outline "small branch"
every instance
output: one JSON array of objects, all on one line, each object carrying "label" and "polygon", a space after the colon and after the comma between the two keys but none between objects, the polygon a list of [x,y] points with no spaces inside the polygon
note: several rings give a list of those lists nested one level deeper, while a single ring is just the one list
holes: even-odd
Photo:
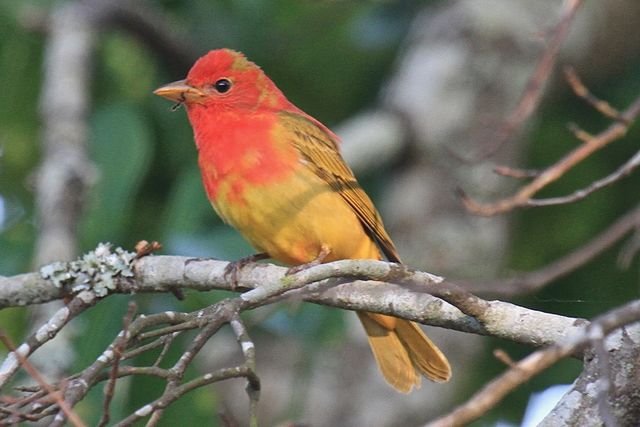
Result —
[{"label": "small branch", "polygon": [[618,257],[617,263],[620,268],[625,269],[629,268],[634,258],[640,250],[640,219],[635,226],[633,235],[627,243],[625,244]]},{"label": "small branch", "polygon": [[419,291],[421,287],[423,292],[427,292],[434,296],[442,299],[460,310],[461,312],[474,318],[483,324],[490,308],[490,303],[472,294],[468,291],[460,286],[450,282],[443,282],[436,285],[438,286],[430,286],[429,290],[424,289],[424,285],[413,282],[412,285],[416,286]]},{"label": "small branch", "polygon": [[493,352],[494,357],[509,367],[513,367],[515,366],[515,362],[511,358],[504,350],[500,349],[495,349]]},{"label": "small branch", "polygon": [[542,268],[509,279],[484,282],[463,282],[463,286],[471,291],[485,295],[508,297],[532,293],[541,289],[550,283],[584,265],[609,248],[629,233],[640,226],[640,206],[636,206],[587,243],[571,253]]},{"label": "small branch", "polygon": [[30,364],[25,355],[21,354],[15,347],[3,330],[0,330],[0,340],[12,354],[16,356],[18,362],[39,385],[40,385],[41,389],[46,391],[48,397],[52,399],[60,408],[60,409],[74,426],[79,427],[84,427],[85,424],[67,403],[62,398],[60,392],[49,385],[40,373]]},{"label": "small branch", "polygon": [[573,67],[568,66],[564,68],[565,78],[574,92],[578,97],[582,98],[594,108],[605,116],[615,120],[624,120],[624,119],[618,110],[612,107],[609,103],[594,96],[582,82]]},{"label": "small branch", "polygon": [[594,192],[606,187],[630,175],[634,170],[640,166],[640,150],[630,159],[613,173],[605,177],[590,184],[588,187],[578,190],[571,194],[566,196],[542,199],[532,199],[528,200],[524,207],[534,207],[558,205],[576,202],[585,198]]},{"label": "small branch", "polygon": [[520,169],[513,168],[506,166],[497,166],[493,169],[495,173],[503,176],[519,179],[536,178],[542,173],[538,170],[534,170]]},{"label": "small branch", "polygon": [[[134,320],[129,326],[129,334],[124,334],[122,331],[118,336],[96,360],[79,374],[70,379],[68,384],[64,390],[64,398],[68,405],[72,407],[85,397],[91,387],[101,380],[103,370],[112,364],[115,356],[114,349],[121,339],[126,339],[128,344],[133,338],[138,336],[143,329],[163,323],[171,323],[183,321],[189,318],[188,314],[178,315],[181,313],[167,312],[147,316],[141,316]],[[51,424],[52,427],[58,426],[59,427],[64,424],[64,415],[59,412]],[[167,373],[164,377],[170,377]]]},{"label": "small branch", "polygon": [[630,125],[640,113],[640,97],[638,97],[621,116],[622,120],[612,124],[604,131],[594,136],[584,136],[584,143],[566,155],[553,165],[548,168],[530,183],[519,190],[515,195],[490,204],[479,203],[463,194],[462,201],[468,210],[478,215],[489,216],[510,211],[515,208],[527,206],[532,196],[548,185],[561,177],[569,170],[593,153],[625,135]]},{"label": "small branch", "polygon": [[480,153],[476,161],[484,159],[492,155],[502,147],[533,113],[540,103],[545,83],[548,79],[554,67],[559,50],[567,35],[577,11],[582,4],[582,0],[566,0],[560,21],[552,31],[550,39],[539,60],[529,80],[517,106],[500,128],[498,135],[495,140]]},{"label": "small branch", "polygon": [[245,367],[236,367],[234,368],[224,368],[201,376],[182,385],[177,387],[170,393],[163,396],[140,408],[123,420],[114,425],[118,427],[124,427],[132,425],[137,421],[148,416],[153,413],[165,408],[177,400],[185,394],[191,391],[209,384],[228,379],[247,377],[249,370]]},{"label": "small branch", "polygon": [[245,360],[245,365],[248,372],[246,389],[250,402],[250,408],[249,415],[251,427],[258,427],[257,413],[260,391],[261,387],[259,378],[256,373],[255,346],[253,342],[250,338],[244,325],[237,315],[230,323],[232,328],[241,347]]},{"label": "small branch", "polygon": [[119,364],[122,358],[129,334],[129,327],[135,314],[137,308],[135,302],[131,301],[130,300],[127,313],[123,320],[123,328],[122,333],[118,338],[115,346],[114,347],[114,357],[108,381],[105,387],[103,407],[103,414],[99,422],[98,426],[102,427],[108,425],[110,418],[109,411],[109,407],[114,394],[116,382],[118,376]]},{"label": "small branch", "polygon": [[[477,334],[489,334],[530,345],[537,346],[555,342],[574,326],[575,319],[540,312],[497,301],[490,302],[482,325],[477,319],[463,314],[456,308],[426,293],[425,289],[432,292],[443,279],[423,272],[412,271],[396,264],[380,261],[358,260],[344,260],[318,266],[289,277],[282,284],[287,268],[264,264],[247,265],[238,275],[237,291],[252,289],[259,283],[259,287],[241,295],[249,304],[261,300],[261,295],[267,294],[274,295],[303,286],[307,289],[301,294],[287,294],[288,297],[345,309],[371,311],[394,315],[426,324]],[[175,288],[209,291],[216,289],[231,290],[232,286],[223,275],[228,262],[210,260],[188,263],[189,258],[173,256],[148,256],[135,261],[132,277],[114,277],[114,289],[108,289],[112,293],[145,293],[168,292]],[[0,279],[0,302],[29,304],[31,296],[46,294],[54,285],[38,273]],[[157,322],[160,318],[171,326],[162,331],[151,331],[143,333],[145,339],[198,326],[197,319],[188,324],[182,314],[173,312],[152,315],[135,321]],[[519,318],[529,318],[536,326],[513,334],[503,325],[511,321],[520,325]],[[29,283],[30,288],[23,288],[24,294],[3,295],[3,289],[16,289],[15,283]],[[536,327],[540,324],[556,325],[543,333]],[[420,284],[421,290],[413,286],[400,286],[394,283]],[[60,291],[56,297],[63,298],[64,292]],[[74,284],[70,282],[66,287],[73,288]]]},{"label": "small branch", "polygon": [[93,305],[97,302],[97,298],[92,292],[86,291],[82,291],[70,301],[67,305],[62,307],[50,318],[48,322],[27,338],[24,343],[19,346],[16,351],[10,352],[0,366],[0,387],[4,386],[9,379],[15,374],[19,367],[19,357],[27,358],[41,346],[55,337],[69,321],[76,317],[85,310]]},{"label": "small branch", "polygon": [[167,335],[163,337],[158,340],[162,343],[163,347],[161,351],[153,365],[154,367],[158,367],[163,360],[175,338],[178,336],[179,332],[174,332],[173,334]]},{"label": "small branch", "polygon": [[561,359],[568,356],[588,344],[592,339],[594,329],[602,331],[602,336],[606,336],[614,330],[630,323],[640,320],[640,300],[636,300],[596,318],[592,323],[581,330],[571,334],[557,344],[529,355],[504,373],[486,385],[466,402],[450,413],[427,424],[426,427],[452,427],[465,425],[477,419],[501,401],[504,397],[518,386],[524,383],[534,376],[551,366]]}]

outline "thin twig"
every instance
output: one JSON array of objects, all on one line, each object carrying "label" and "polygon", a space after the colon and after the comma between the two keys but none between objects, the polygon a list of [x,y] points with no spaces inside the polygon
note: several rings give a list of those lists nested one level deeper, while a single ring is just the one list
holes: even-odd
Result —
[{"label": "thin twig", "polygon": [[9,407],[0,407],[0,412],[5,413],[3,414],[9,415],[16,419],[20,421],[28,421],[35,422],[41,419],[41,417],[34,415],[20,412]]},{"label": "thin twig", "polygon": [[500,175],[513,178],[520,179],[535,178],[540,175],[541,172],[539,170],[529,169],[519,169],[513,168],[506,166],[494,166],[494,172]]},{"label": "thin twig", "polygon": [[230,323],[232,328],[241,347],[245,360],[245,364],[248,369],[247,384],[246,390],[250,401],[250,409],[249,413],[250,419],[250,427],[258,427],[257,412],[261,386],[260,385],[260,380],[256,373],[256,361],[255,346],[239,316],[236,316]]},{"label": "thin twig", "polygon": [[576,191],[571,194],[566,196],[541,199],[530,199],[522,206],[529,207],[536,207],[557,205],[571,203],[578,201],[585,198],[596,191],[611,185],[624,178],[630,175],[634,170],[640,166],[640,150],[635,155],[611,174],[599,180],[593,182],[587,187]]},{"label": "thin twig", "polygon": [[85,427],[84,423],[71,407],[63,399],[59,390],[54,389],[42,376],[38,370],[33,367],[21,352],[16,349],[14,345],[4,331],[0,329],[0,341],[5,345],[7,349],[13,353],[18,360],[19,363],[40,386],[42,389],[46,390],[48,396],[54,400],[72,424],[77,427]]},{"label": "thin twig", "polygon": [[131,359],[137,356],[153,349],[159,348],[165,346],[165,343],[167,336],[163,336],[147,344],[141,345],[135,348],[124,353],[121,360],[126,360]]},{"label": "thin twig", "polygon": [[513,360],[504,350],[500,349],[495,349],[493,352],[494,357],[509,367],[513,367],[515,366],[515,362]]},{"label": "thin twig", "polygon": [[635,227],[635,231],[633,235],[629,241],[625,244],[618,257],[617,263],[620,268],[625,269],[629,268],[634,258],[640,250],[640,222],[639,220]]},{"label": "thin twig", "polygon": [[[28,337],[23,344],[18,347],[21,351],[20,356],[27,358],[40,347],[55,337],[69,321],[76,317],[98,301],[94,293],[90,291],[82,291],[70,301],[67,305],[62,307],[42,326]],[[0,388],[17,372],[19,366],[18,359],[12,357],[13,351],[3,362],[0,368]]]},{"label": "thin twig", "polygon": [[479,203],[462,193],[462,201],[468,210],[479,215],[490,216],[506,212],[518,207],[527,206],[533,195],[561,177],[569,170],[595,152],[612,142],[624,136],[630,125],[640,113],[640,98],[638,96],[622,115],[623,120],[611,124],[606,130],[595,136],[587,136],[588,134],[578,137],[586,139],[584,143],[566,155],[553,165],[548,168],[529,184],[523,187],[514,195],[490,204]]},{"label": "thin twig", "polygon": [[462,286],[474,292],[496,296],[509,297],[532,293],[539,290],[550,283],[582,266],[610,247],[630,232],[640,226],[640,204],[622,216],[606,229],[580,248],[540,269],[508,279],[483,282],[463,282]]},{"label": "thin twig", "polygon": [[[121,338],[120,334],[95,361],[78,375],[69,381],[69,385],[65,389],[65,401],[72,407],[85,397],[92,386],[96,384],[103,370],[113,362],[114,357],[114,353],[113,349]],[[129,342],[141,332],[144,328],[158,324],[157,322],[171,323],[181,316],[173,312],[157,313],[150,316],[140,316],[131,323],[129,329],[129,334],[123,337]],[[58,413],[50,425],[53,427],[61,427],[64,423],[64,414]]]},{"label": "thin twig", "polygon": [[124,427],[129,426],[141,419],[168,406],[177,400],[185,394],[191,391],[209,384],[228,379],[246,377],[248,374],[248,369],[245,367],[237,367],[233,368],[224,368],[201,376],[177,387],[170,393],[164,394],[159,398],[143,406],[123,420],[115,425],[118,427]]},{"label": "thin twig", "polygon": [[540,103],[545,83],[548,79],[554,67],[559,50],[568,33],[575,15],[583,0],[565,0],[560,21],[552,31],[550,39],[539,60],[528,82],[517,106],[502,125],[493,143],[487,145],[475,160],[480,161],[496,153],[512,136],[532,114]]},{"label": "thin twig", "polygon": [[174,340],[181,332],[174,332],[170,334],[162,337],[163,347],[161,351],[156,360],[152,366],[156,367],[160,365],[167,353],[170,347]]},{"label": "thin twig", "polygon": [[565,78],[574,92],[578,97],[582,98],[594,108],[605,116],[615,120],[624,120],[624,119],[618,110],[611,106],[609,103],[594,96],[582,82],[573,67],[567,66],[564,69]]},{"label": "thin twig", "polygon": [[603,336],[622,326],[640,320],[640,300],[636,300],[598,317],[582,331],[573,334],[561,342],[546,349],[536,351],[519,362],[502,374],[487,384],[467,401],[448,414],[429,423],[424,427],[453,427],[465,425],[477,419],[497,404],[510,392],[533,377],[554,364],[561,359],[570,355],[590,342],[592,329],[600,328]]},{"label": "thin twig", "polygon": [[134,301],[130,301],[128,305],[128,309],[123,321],[123,328],[119,337],[113,349],[114,356],[110,372],[109,379],[105,387],[103,407],[103,413],[98,425],[98,426],[102,427],[107,425],[110,419],[109,411],[109,407],[113,397],[118,374],[119,364],[123,355],[124,349],[126,348],[129,334],[129,327],[135,315],[137,307]]}]

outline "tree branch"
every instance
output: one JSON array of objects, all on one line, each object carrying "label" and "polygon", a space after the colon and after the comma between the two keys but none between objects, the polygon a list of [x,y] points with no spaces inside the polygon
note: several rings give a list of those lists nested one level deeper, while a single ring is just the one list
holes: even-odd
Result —
[{"label": "tree branch", "polygon": [[[351,310],[363,310],[395,315],[422,323],[471,333],[494,336],[528,345],[539,346],[556,342],[570,331],[583,324],[583,320],[544,313],[499,301],[483,301],[481,320],[463,313],[470,309],[461,305],[466,299],[464,294],[457,293],[439,277],[428,273],[410,270],[404,266],[380,261],[358,260],[343,260],[314,267],[292,276],[285,276],[287,268],[266,264],[251,264],[239,271],[237,290],[253,289],[241,295],[243,299],[254,304],[274,289],[304,288],[304,291],[288,292],[286,297]],[[106,275],[114,280],[110,293],[148,293],[169,292],[175,288],[201,291],[222,290],[234,290],[223,273],[228,263],[224,261],[204,260],[189,263],[190,258],[175,256],[148,256],[132,262],[124,271],[133,271],[132,277]],[[71,273],[58,266],[58,276],[46,280],[41,273],[30,273],[0,279],[0,308],[38,303],[65,297],[76,285],[74,280],[86,280],[85,274],[78,270],[76,278],[67,278],[68,282],[55,286],[54,281]],[[461,306],[462,310],[428,293],[441,294],[451,302]],[[104,290],[104,284],[97,284],[99,289]],[[450,295],[458,295],[458,300]]]},{"label": "tree branch", "polygon": [[504,373],[486,385],[468,401],[447,415],[431,422],[425,427],[452,427],[465,425],[477,419],[503,399],[509,392],[557,362],[559,360],[570,355],[595,340],[603,340],[605,336],[618,328],[640,320],[640,300],[636,300],[598,317],[590,324],[581,329],[570,334],[551,347],[533,353],[517,363]]},{"label": "tree branch", "polygon": [[634,230],[640,227],[640,206],[637,206],[623,215],[606,229],[582,246],[570,253],[539,269],[507,279],[488,281],[464,282],[465,287],[472,291],[487,295],[507,297],[532,293],[577,269],[590,261]]},{"label": "tree branch", "polygon": [[[625,111],[621,114],[621,118],[597,135],[592,136],[581,132],[576,136],[584,142],[540,174],[530,183],[521,188],[516,194],[493,203],[486,204],[480,203],[461,193],[463,202],[469,211],[479,215],[490,216],[507,212],[515,208],[529,206],[533,196],[548,185],[560,178],[568,171],[593,153],[625,135],[631,125],[640,113],[640,97],[637,97]],[[541,200],[535,203],[541,204]]]}]

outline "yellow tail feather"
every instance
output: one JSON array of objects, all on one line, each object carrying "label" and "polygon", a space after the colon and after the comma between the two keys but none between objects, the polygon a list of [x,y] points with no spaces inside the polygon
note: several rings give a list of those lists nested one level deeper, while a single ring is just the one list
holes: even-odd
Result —
[{"label": "yellow tail feather", "polygon": [[364,327],[377,364],[386,381],[398,391],[404,393],[410,392],[414,387],[419,389],[421,382],[421,374],[433,381],[440,382],[448,381],[451,375],[451,368],[445,356],[414,322],[378,314],[363,312],[357,312],[358,316]]}]

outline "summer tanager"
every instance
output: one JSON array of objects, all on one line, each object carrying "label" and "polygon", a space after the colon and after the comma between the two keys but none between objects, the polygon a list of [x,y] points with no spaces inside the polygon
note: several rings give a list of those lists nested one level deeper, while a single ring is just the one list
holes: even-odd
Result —
[{"label": "summer tanager", "polygon": [[[202,178],[207,195],[215,210],[224,221],[234,227],[257,249],[271,258],[292,266],[346,259],[380,259],[383,253],[391,262],[401,262],[396,249],[385,229],[380,216],[340,154],[338,137],[324,125],[292,104],[258,66],[246,59],[241,53],[226,49],[211,51],[199,59],[189,71],[186,79],[163,86],[153,93],[184,105],[194,132]],[[421,384],[421,374],[434,381],[448,381],[452,372],[447,359],[415,323],[381,314],[358,312],[378,365],[386,381],[398,391],[406,393]]]}]

